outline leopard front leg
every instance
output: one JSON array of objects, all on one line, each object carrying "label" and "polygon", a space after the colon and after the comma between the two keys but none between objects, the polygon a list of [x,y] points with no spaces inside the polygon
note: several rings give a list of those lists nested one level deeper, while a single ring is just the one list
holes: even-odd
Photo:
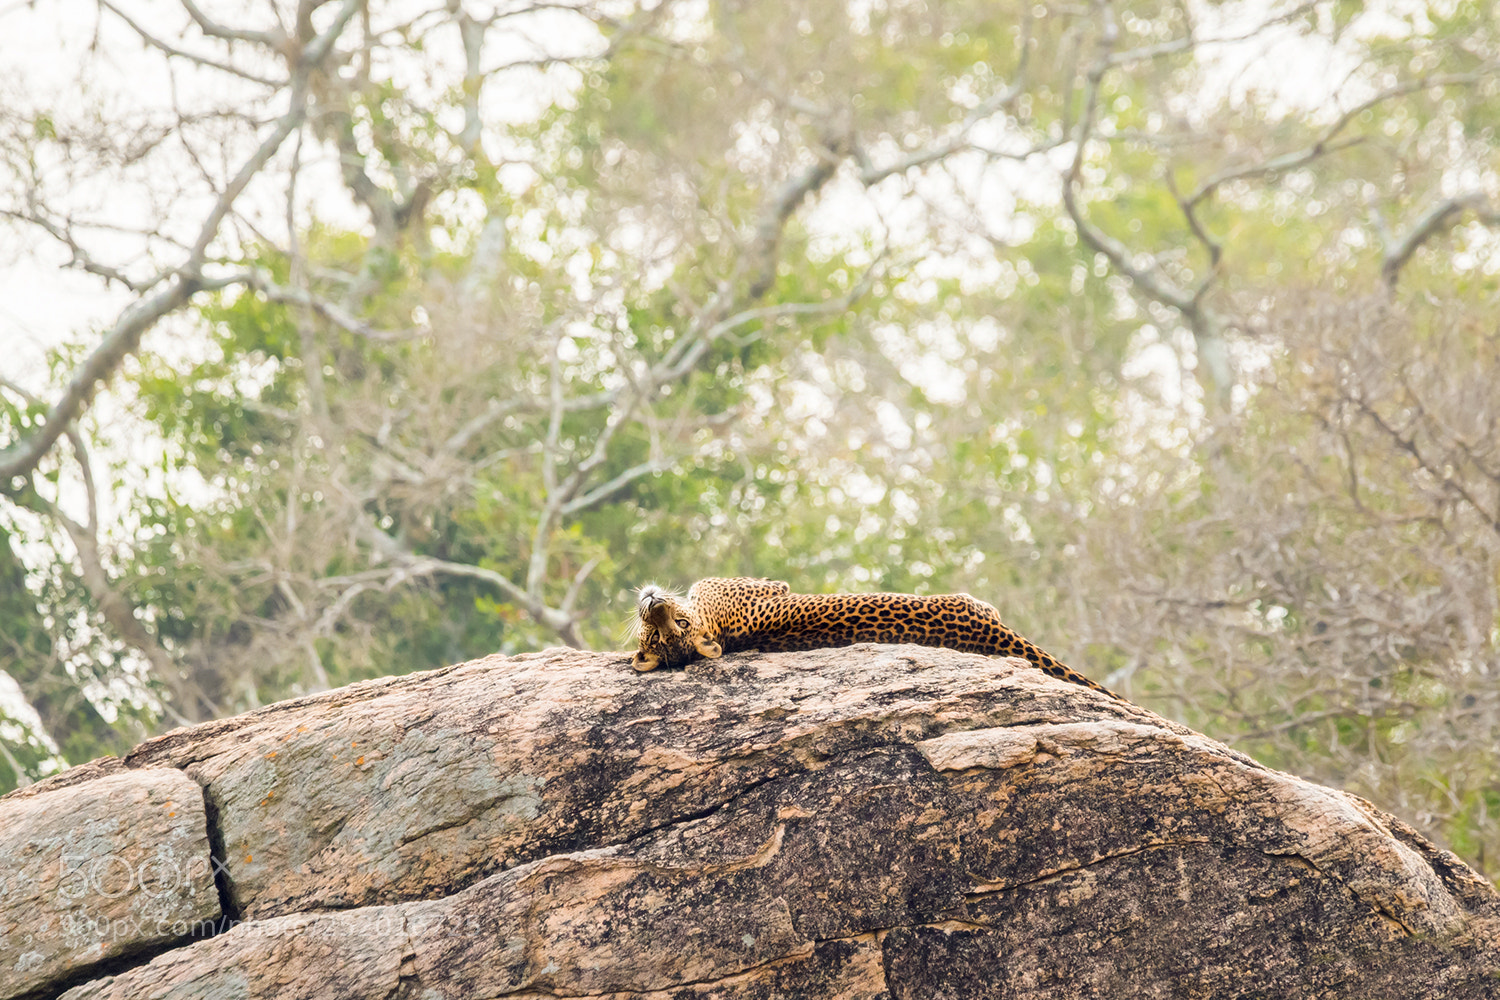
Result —
[{"label": "leopard front leg", "polygon": [[659,654],[639,650],[632,656],[631,665],[636,672],[651,672],[662,665],[663,659]]}]

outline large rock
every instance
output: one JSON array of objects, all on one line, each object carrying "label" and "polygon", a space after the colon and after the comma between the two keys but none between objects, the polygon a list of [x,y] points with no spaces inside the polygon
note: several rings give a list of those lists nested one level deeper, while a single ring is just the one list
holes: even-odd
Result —
[{"label": "large rock", "polygon": [[95,780],[74,784],[37,785],[0,800],[0,983],[6,996],[23,994],[105,962],[210,933],[220,913],[201,788],[179,771],[164,768],[117,772],[97,768]]},{"label": "large rock", "polygon": [[[222,887],[238,926],[207,940],[180,943],[68,990],[67,997],[738,997],[1492,997],[1500,990],[1500,895],[1456,859],[1360,799],[1288,776],[1145,711],[1004,660],[918,647],[862,647],[703,661],[684,672],[635,675],[624,655],[553,651],[361,685],[157,738],[115,768],[128,775],[178,768],[203,786],[223,860]],[[77,795],[113,779],[62,777]],[[11,799],[0,800],[0,827],[8,824]]]}]

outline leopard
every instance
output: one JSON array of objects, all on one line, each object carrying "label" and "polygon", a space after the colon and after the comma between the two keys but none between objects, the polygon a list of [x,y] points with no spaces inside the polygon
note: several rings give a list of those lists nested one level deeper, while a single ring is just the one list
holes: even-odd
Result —
[{"label": "leopard", "polygon": [[995,606],[966,594],[923,596],[901,593],[800,594],[791,592],[789,583],[762,578],[703,578],[691,586],[685,599],[654,584],[639,588],[633,624],[639,644],[631,662],[637,672],[683,667],[701,657],[707,659],[751,649],[774,652],[849,646],[859,642],[919,644],[962,651],[1023,658],[1048,675],[1129,703],[1127,699],[1064,664],[1004,624]]}]

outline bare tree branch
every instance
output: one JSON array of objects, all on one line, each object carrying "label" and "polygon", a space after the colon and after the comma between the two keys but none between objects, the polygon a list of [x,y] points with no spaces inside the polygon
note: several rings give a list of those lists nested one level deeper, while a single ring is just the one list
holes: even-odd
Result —
[{"label": "bare tree branch", "polygon": [[1193,33],[1191,21],[1187,32],[1180,37],[1163,42],[1112,53],[1109,57],[1109,66],[1114,67],[1128,65],[1201,50],[1209,47],[1247,41],[1258,37],[1269,28],[1289,23],[1316,9],[1316,2],[1307,2],[1288,9],[1236,34],[1199,38]]},{"label": "bare tree branch", "polygon": [[[965,150],[978,149],[969,138],[976,126],[1002,112],[1011,112],[1026,91],[1030,81],[1028,75],[1031,51],[1032,13],[1028,10],[1019,39],[1020,56],[1013,80],[1009,85],[978,104],[945,138],[924,149],[915,151],[883,167],[876,167],[863,148],[856,145],[852,151],[860,168],[860,180],[866,187],[875,186],[887,177],[942,160]],[[1015,156],[1023,159],[1037,152],[1033,149]],[[988,155],[998,155],[991,150],[981,150]]]},{"label": "bare tree branch", "polygon": [[230,28],[208,18],[192,0],[180,0],[183,7],[205,35],[229,41],[244,41],[275,49],[287,43],[284,34],[279,31],[260,31],[245,29]]},{"label": "bare tree branch", "polygon": [[67,248],[72,256],[69,265],[102,278],[107,282],[118,284],[136,294],[143,294],[168,277],[167,273],[159,273],[146,280],[133,279],[121,269],[98,262],[85,250],[74,235],[70,225],[56,222],[46,216],[39,207],[25,212],[8,209],[0,209],[0,216],[38,227]]},{"label": "bare tree branch", "polygon": [[557,633],[566,643],[579,649],[585,645],[575,615],[567,610],[552,607],[516,585],[505,575],[487,568],[413,553],[403,549],[386,535],[388,542],[384,550],[411,576],[441,574],[476,579],[494,586],[510,600],[521,607],[539,624]]},{"label": "bare tree branch", "polygon": [[807,197],[820,189],[832,178],[848,146],[847,137],[830,141],[825,150],[818,151],[815,163],[783,184],[777,191],[761,215],[741,266],[750,272],[747,297],[754,301],[766,294],[775,282],[778,250],[781,237],[791,216]]},{"label": "bare tree branch", "polygon": [[668,470],[672,463],[664,459],[658,458],[628,468],[605,482],[565,502],[559,511],[566,516],[577,513],[604,501],[640,478]]},{"label": "bare tree branch", "polygon": [[[172,45],[148,31],[137,21],[110,0],[98,0],[99,4],[122,21],[150,46],[161,51],[170,57],[183,59],[201,66],[229,74],[271,89],[277,89],[286,85],[287,80],[276,80],[200,53],[193,53]],[[191,12],[196,10],[188,0],[183,0],[184,6]]]},{"label": "bare tree branch", "polygon": [[[171,656],[136,616],[136,609],[113,584],[103,564],[96,534],[32,490],[12,493],[12,499],[22,506],[46,517],[63,527],[74,547],[81,571],[81,579],[103,618],[123,641],[145,657],[156,674],[173,691],[173,702],[165,708],[179,724],[189,724],[192,720],[179,712],[178,707],[188,708],[196,703],[218,710],[179,668]],[[97,517],[91,510],[88,521],[96,523]]]},{"label": "bare tree branch", "polygon": [[382,330],[348,312],[345,308],[305,289],[290,287],[276,283],[262,270],[239,272],[232,283],[241,283],[262,293],[270,301],[302,307],[311,311],[333,325],[349,333],[371,341],[384,342],[397,342],[410,339],[411,334],[403,331]]},{"label": "bare tree branch", "polygon": [[1388,242],[1384,250],[1381,268],[1382,279],[1388,288],[1395,288],[1402,270],[1423,243],[1452,228],[1465,212],[1473,211],[1488,225],[1500,224],[1500,213],[1490,208],[1485,192],[1474,190],[1439,200],[1425,211],[1401,237]]},{"label": "bare tree branch", "polygon": [[1195,309],[1195,297],[1179,287],[1163,274],[1157,264],[1137,264],[1129,248],[1091,223],[1080,207],[1078,194],[1085,155],[1097,121],[1099,95],[1103,79],[1110,66],[1110,53],[1118,38],[1118,28],[1108,4],[1100,4],[1102,26],[1098,43],[1099,54],[1087,73],[1082,112],[1074,140],[1074,156],[1064,178],[1063,195],[1065,209],[1084,243],[1107,258],[1114,267],[1152,298],[1185,314]]},{"label": "bare tree branch", "polygon": [[1322,131],[1318,138],[1306,147],[1285,153],[1259,163],[1229,169],[1207,177],[1187,198],[1188,204],[1194,206],[1229,182],[1250,177],[1273,176],[1297,169],[1325,156],[1364,142],[1364,137],[1356,136],[1340,139],[1339,135],[1365,112],[1398,97],[1435,87],[1474,86],[1494,76],[1498,64],[1490,61],[1472,72],[1461,74],[1435,74],[1404,81],[1357,103],[1342,113]]},{"label": "bare tree branch", "polygon": [[479,104],[479,95],[484,79],[481,69],[481,62],[486,25],[472,17],[462,6],[459,0],[448,0],[448,10],[456,16],[465,57],[465,74],[463,82],[464,125],[458,139],[459,144],[466,154],[473,156],[478,152],[482,129]]},{"label": "bare tree branch", "polygon": [[197,239],[165,288],[128,306],[86,361],[75,371],[61,398],[51,407],[42,428],[0,450],[0,491],[14,491],[18,477],[26,476],[49,451],[67,427],[88,404],[98,387],[124,360],[138,349],[142,337],[163,318],[181,308],[205,285],[203,269],[209,247],[240,194],[270,160],[288,136],[302,124],[306,114],[306,84],[308,75],[331,47],[362,1],[345,0],[331,26],[309,43],[291,82],[289,107],[221,191],[200,226]]},{"label": "bare tree branch", "polygon": [[188,301],[199,287],[195,277],[180,273],[163,289],[130,305],[84,363],[76,369],[62,395],[50,408],[42,426],[28,437],[18,439],[0,452],[0,492],[13,495],[18,491],[17,479],[28,475],[49,451],[68,426],[88,404],[98,387],[139,345],[142,336],[163,317],[175,311]]},{"label": "bare tree branch", "polygon": [[[1216,271],[1222,259],[1223,249],[1222,243],[1208,233],[1197,213],[1194,205],[1182,197],[1178,190],[1173,174],[1170,169],[1166,173],[1165,177],[1168,188],[1185,218],[1194,237],[1203,245],[1209,256],[1210,271]],[[1205,279],[1200,285],[1193,298],[1200,299],[1210,284],[1210,279]]]}]

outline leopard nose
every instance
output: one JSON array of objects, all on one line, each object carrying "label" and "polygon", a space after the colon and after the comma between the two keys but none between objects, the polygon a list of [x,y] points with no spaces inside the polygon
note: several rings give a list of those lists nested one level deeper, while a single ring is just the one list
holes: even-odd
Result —
[{"label": "leopard nose", "polygon": [[666,596],[664,591],[656,585],[647,585],[639,589],[638,596],[638,606],[644,610],[649,610],[664,601]]}]

